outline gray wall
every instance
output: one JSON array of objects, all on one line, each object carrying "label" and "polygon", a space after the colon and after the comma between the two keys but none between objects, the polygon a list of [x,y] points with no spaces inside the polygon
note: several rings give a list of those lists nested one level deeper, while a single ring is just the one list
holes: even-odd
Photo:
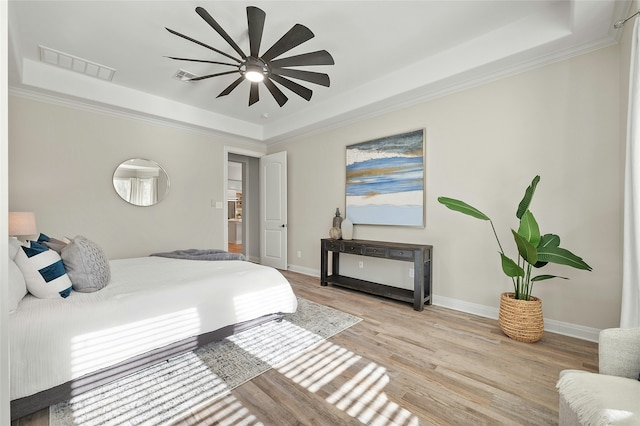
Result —
[{"label": "gray wall", "polygon": [[[189,248],[224,248],[226,185],[224,177],[225,147],[242,146],[237,140],[118,116],[47,103],[11,95],[9,102],[9,209],[35,211],[39,231],[54,237],[82,235],[100,244],[110,258],[145,256],[152,252]],[[150,159],[159,163],[170,176],[170,188],[168,197],[155,206],[137,207],[124,202],[116,193],[112,185],[112,176],[116,167],[124,160],[135,157]],[[255,151],[265,148],[252,146]],[[222,208],[215,208],[218,201]]]},{"label": "gray wall", "polygon": [[[289,160],[289,265],[295,270],[317,273],[319,266],[319,239],[327,236],[336,207],[345,212],[345,145],[421,128],[426,128],[426,228],[355,226],[354,238],[434,245],[434,290],[436,303],[480,311],[485,307],[498,307],[500,292],[512,291],[511,281],[502,273],[497,246],[489,224],[452,212],[437,202],[438,195],[463,199],[483,211],[493,219],[506,252],[514,259],[517,254],[510,229],[518,226],[514,211],[535,174],[542,175],[531,209],[544,233],[558,233],[562,239],[562,245],[584,258],[595,270],[589,272],[549,265],[540,272],[569,277],[570,281],[552,280],[535,284],[533,294],[543,299],[545,318],[599,329],[618,325],[621,293],[621,267],[624,146],[621,93],[620,46],[614,46],[550,65],[409,108],[314,135],[289,141],[270,147],[271,152],[287,150]],[[367,257],[364,269],[359,269],[354,258],[344,257],[340,271],[386,283],[399,282],[411,285],[407,263],[399,262],[384,263]]]},{"label": "gray wall", "polygon": [[[550,266],[546,272],[570,277],[569,281],[549,281],[536,284],[534,294],[542,298],[547,319],[599,329],[618,325],[621,288],[622,200],[624,158],[623,99],[624,74],[619,67],[629,53],[623,43],[392,113],[268,147],[270,152],[287,150],[289,161],[289,263],[292,269],[316,275],[319,269],[319,239],[327,235],[336,206],[344,212],[345,145],[418,128],[426,128],[426,228],[356,226],[356,238],[434,244],[434,299],[445,305],[496,308],[500,292],[510,290],[510,281],[502,274],[490,226],[447,210],[435,201],[440,194],[462,199],[484,210],[494,220],[506,250],[515,256],[509,229],[515,225],[514,211],[527,185],[537,173],[543,177],[531,207],[544,232],[557,232],[563,239],[563,245],[580,255],[595,268],[592,273]],[[9,210],[35,210],[40,231],[56,236],[83,235],[100,243],[111,258],[145,255],[153,251],[192,247],[223,247],[226,218],[211,202],[225,201],[225,146],[241,145],[235,140],[12,96],[9,105]],[[118,198],[110,183],[115,166],[129,157],[150,158],[160,163],[172,178],[170,196],[156,207],[132,207]],[[408,269],[402,266],[367,262],[362,272],[345,260],[344,269],[380,280],[409,282]]]}]

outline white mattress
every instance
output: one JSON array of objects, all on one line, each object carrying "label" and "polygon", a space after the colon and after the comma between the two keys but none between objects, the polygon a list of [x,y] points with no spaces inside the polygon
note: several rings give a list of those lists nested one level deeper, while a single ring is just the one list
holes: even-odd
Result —
[{"label": "white mattress", "polygon": [[288,281],[275,269],[243,261],[206,261],[184,260],[155,257],[111,260],[111,282],[103,289],[94,293],[72,292],[67,299],[38,299],[28,294],[21,302],[17,311],[9,316],[11,380],[11,400],[33,394],[176,341],[270,314],[296,312],[297,301]]}]

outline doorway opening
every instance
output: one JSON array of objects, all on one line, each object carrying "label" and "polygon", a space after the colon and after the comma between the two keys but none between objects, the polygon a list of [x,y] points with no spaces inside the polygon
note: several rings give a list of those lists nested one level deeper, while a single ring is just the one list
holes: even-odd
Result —
[{"label": "doorway opening", "polygon": [[243,246],[244,223],[243,218],[243,192],[245,170],[244,172],[244,162],[228,161],[227,201],[228,205],[228,251],[232,253],[244,253]]},{"label": "doorway opening", "polygon": [[[259,263],[286,270],[286,259],[287,228],[286,215],[287,211],[286,182],[286,152],[268,155],[244,150],[233,152],[229,148],[225,148],[226,157],[224,161],[225,175],[224,188],[228,205],[224,206],[228,213],[227,218],[219,217],[227,222],[224,226],[233,226],[233,230],[228,229],[224,233],[227,250],[241,251],[250,262]],[[266,218],[270,219],[268,224]]]}]

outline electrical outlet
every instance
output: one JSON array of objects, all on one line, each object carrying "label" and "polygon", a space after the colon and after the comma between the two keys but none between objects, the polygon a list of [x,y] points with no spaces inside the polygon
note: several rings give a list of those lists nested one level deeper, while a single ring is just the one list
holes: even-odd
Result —
[{"label": "electrical outlet", "polygon": [[412,278],[414,277],[414,270],[415,269],[411,268],[409,270],[409,277]]},{"label": "electrical outlet", "polygon": [[301,258],[302,256],[302,255],[301,251],[297,251],[297,258]]},{"label": "electrical outlet", "polygon": [[359,268],[362,269],[364,268],[364,263],[363,261],[359,261],[358,264]]}]

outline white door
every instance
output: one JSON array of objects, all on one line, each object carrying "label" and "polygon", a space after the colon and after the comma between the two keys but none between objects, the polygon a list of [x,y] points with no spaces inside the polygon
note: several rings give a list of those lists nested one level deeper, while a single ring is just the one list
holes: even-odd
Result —
[{"label": "white door", "polygon": [[284,270],[287,270],[287,160],[286,151],[260,157],[260,180],[261,184],[260,199],[261,232],[260,247],[261,264]]}]

